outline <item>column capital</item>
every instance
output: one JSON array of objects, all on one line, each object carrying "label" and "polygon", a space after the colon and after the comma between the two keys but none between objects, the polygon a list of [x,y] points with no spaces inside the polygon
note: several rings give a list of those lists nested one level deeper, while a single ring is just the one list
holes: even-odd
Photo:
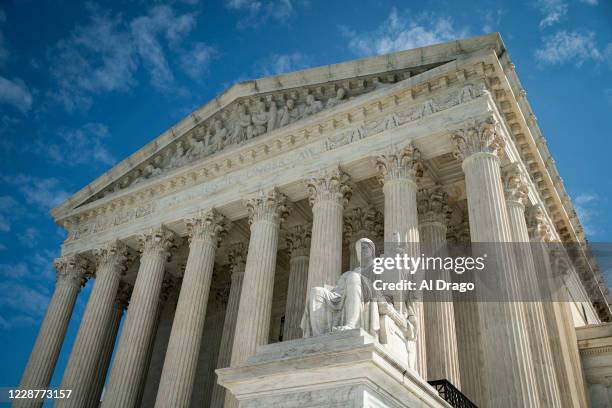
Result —
[{"label": "column capital", "polygon": [[554,240],[554,231],[547,218],[544,210],[540,204],[536,204],[527,213],[527,217],[528,231],[531,239],[538,242],[550,242]]},{"label": "column capital", "polygon": [[248,246],[243,242],[239,242],[232,245],[229,249],[228,258],[230,265],[230,269],[232,276],[232,278],[238,274],[244,274],[248,249]]},{"label": "column capital", "polygon": [[424,188],[418,191],[417,196],[417,205],[419,224],[420,225],[436,223],[446,226],[451,213],[451,209],[448,204],[448,194],[443,190],[441,186],[432,186],[434,187]]},{"label": "column capital", "polygon": [[87,280],[87,271],[90,266],[89,262],[83,257],[77,254],[73,255],[68,255],[59,257],[54,260],[54,266],[56,270],[56,283],[66,283],[77,286],[84,286]]},{"label": "column capital", "polygon": [[129,265],[134,259],[130,251],[128,246],[119,240],[115,240],[106,244],[103,246],[94,250],[93,254],[97,261],[98,269],[102,267],[108,267],[121,276],[127,269]]},{"label": "column capital", "polygon": [[276,188],[275,188],[267,192],[261,191],[255,196],[246,201],[246,205],[249,216],[249,223],[252,224],[258,221],[264,220],[279,223],[283,221],[288,214],[287,199],[286,195],[282,193]]},{"label": "column capital", "polygon": [[290,258],[301,256],[308,256],[311,244],[311,227],[308,225],[296,225],[286,230],[285,235]]},{"label": "column capital", "polygon": [[227,234],[227,233],[232,224],[224,216],[214,209],[210,209],[206,210],[202,210],[194,217],[186,220],[186,225],[188,230],[190,242],[197,240],[209,240],[216,246],[218,246],[220,239]]},{"label": "column capital", "polygon": [[169,255],[170,250],[175,246],[176,234],[172,231],[163,226],[154,228],[151,228],[144,232],[140,233],[138,238],[140,246],[140,250],[143,256],[150,253],[165,252]]},{"label": "column capital", "polygon": [[455,155],[459,160],[463,161],[476,154],[482,153],[498,155],[503,148],[505,143],[499,131],[499,124],[493,116],[490,116],[483,120],[471,120],[467,122],[460,128],[453,131],[451,135],[451,139],[455,146]]},{"label": "column capital", "polygon": [[344,233],[351,244],[351,237],[360,232],[365,231],[370,239],[375,240],[382,237],[384,233],[384,217],[382,213],[372,206],[364,208],[355,207],[344,218]]},{"label": "column capital", "polygon": [[388,181],[400,179],[407,179],[413,182],[422,175],[422,164],[420,151],[411,143],[403,149],[391,149],[386,152],[379,154],[376,158],[376,165],[379,172],[378,180],[382,184]]},{"label": "column capital", "polygon": [[514,162],[509,164],[503,168],[502,178],[506,200],[509,203],[516,203],[524,207],[528,197],[528,187],[527,180],[518,163]]},{"label": "column capital", "polygon": [[346,206],[352,195],[352,188],[350,184],[350,176],[346,173],[338,166],[322,171],[317,175],[307,179],[304,182],[308,190],[309,196],[309,202],[312,207],[321,201],[332,201],[337,202],[343,206]]}]

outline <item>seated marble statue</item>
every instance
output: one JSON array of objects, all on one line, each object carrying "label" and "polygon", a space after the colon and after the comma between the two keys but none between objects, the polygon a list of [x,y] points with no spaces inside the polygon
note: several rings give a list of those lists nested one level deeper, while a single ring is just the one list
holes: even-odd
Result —
[{"label": "seated marble statue", "polygon": [[[361,328],[373,335],[379,330],[380,326],[377,300],[371,283],[361,272],[361,266],[342,274],[335,287],[331,288],[315,287],[311,289],[302,319],[301,326],[305,337],[316,336],[332,332]],[[356,242],[357,259],[361,265],[362,259],[371,261],[374,257],[375,249],[373,242],[365,237]],[[364,249],[370,253],[361,254]]]}]

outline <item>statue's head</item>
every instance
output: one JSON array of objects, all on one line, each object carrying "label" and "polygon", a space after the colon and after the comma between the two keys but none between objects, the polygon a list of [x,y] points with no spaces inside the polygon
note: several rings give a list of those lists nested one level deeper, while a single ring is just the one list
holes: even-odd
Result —
[{"label": "statue's head", "polygon": [[372,262],[375,255],[375,246],[373,241],[367,238],[360,238],[355,244],[356,253],[358,262],[361,263],[362,261],[370,263]]}]

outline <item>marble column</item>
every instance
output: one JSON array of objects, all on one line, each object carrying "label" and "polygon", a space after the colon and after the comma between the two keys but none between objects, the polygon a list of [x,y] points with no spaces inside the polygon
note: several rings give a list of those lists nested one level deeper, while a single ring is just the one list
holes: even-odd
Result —
[{"label": "marble column", "polygon": [[[482,372],[488,381],[487,394],[477,399],[475,404],[493,407],[519,406],[524,407],[538,407],[539,403],[530,347],[526,334],[527,328],[522,305],[518,302],[508,302],[516,294],[510,293],[517,287],[516,266],[514,255],[509,244],[512,240],[508,215],[504,197],[498,151],[502,149],[503,140],[499,132],[498,125],[493,116],[483,120],[473,121],[453,133],[452,139],[455,144],[457,157],[461,159],[465,178],[471,238],[472,243],[486,243],[488,252],[486,265],[488,273],[495,273],[500,286],[507,294],[506,298],[498,302],[491,300],[479,303],[479,316],[482,333],[481,338],[485,364]],[[476,288],[477,297],[481,288]],[[476,252],[473,256],[483,256]]]},{"label": "marble column", "polygon": [[[424,314],[426,338],[427,378],[431,380],[446,379],[458,388],[461,389],[457,342],[452,293],[445,291],[433,291],[424,295],[426,302],[424,302]],[[448,196],[438,185],[431,188],[420,190],[418,196],[419,231],[422,253],[426,256],[444,257],[448,256],[446,235],[447,231],[447,222],[450,211],[448,204]],[[433,279],[440,279],[451,282],[451,270],[436,270]],[[424,279],[429,279],[426,275]]]},{"label": "marble column", "polygon": [[[20,389],[44,389],[49,386],[72,314],[76,300],[82,285],[86,283],[85,276],[87,263],[85,259],[77,255],[71,255],[56,259],[54,263],[56,270],[56,282],[55,289],[22,377],[20,384]],[[33,407],[42,405],[42,401],[27,400],[15,400],[13,407]]]},{"label": "marble column", "polygon": [[156,401],[155,407],[188,407],[190,399],[196,372],[210,287],[212,276],[216,250],[221,236],[226,231],[227,225],[225,217],[214,210],[202,212],[198,217],[187,222],[190,238],[190,249],[166,355]]},{"label": "marble column", "polygon": [[[560,392],[561,406],[575,408],[587,406],[586,395],[582,371],[577,364],[572,364],[572,355],[577,354],[577,341],[571,311],[567,310],[567,301],[565,287],[560,290],[555,290],[555,298],[549,298],[542,303],[548,336],[557,383]],[[554,229],[545,214],[544,210],[540,205],[532,206],[528,214],[528,231],[532,245],[534,261],[537,270],[542,271],[549,277],[552,272],[552,265],[551,252],[560,245],[555,242]],[[556,254],[560,259],[564,254]]]},{"label": "marble column", "polygon": [[342,255],[343,211],[351,196],[350,177],[339,168],[335,167],[321,172],[316,176],[305,181],[309,194],[309,201],[312,207],[313,217],[312,234],[308,275],[307,293],[314,287],[322,287],[326,285],[335,286],[342,272]]},{"label": "marble column", "polygon": [[[416,179],[422,170],[419,150],[411,144],[403,149],[392,149],[378,156],[376,162],[379,173],[379,182],[383,185],[384,201],[384,240],[386,244],[401,241],[402,245],[406,247],[406,254],[410,257],[420,257],[417,203],[417,186]],[[394,307],[401,313],[405,313],[406,300],[413,306],[416,319],[415,323],[417,335],[416,343],[417,347],[417,370],[422,378],[427,379],[426,338],[424,320],[423,305],[418,297],[409,300],[407,295],[405,299],[394,299]]]},{"label": "marble column", "polygon": [[128,305],[132,287],[128,283],[121,282],[119,288],[116,298],[114,311],[106,331],[104,345],[98,361],[97,373],[92,383],[87,402],[85,406],[89,408],[98,408],[100,404],[101,398],[112,356],[120,323],[124,312]]},{"label": "marble column", "polygon": [[289,257],[289,277],[283,335],[283,341],[302,338],[303,334],[300,326],[303,312],[306,303],[309,260],[309,251],[311,244],[311,231],[308,226],[296,225],[287,232],[286,239],[288,245]]},{"label": "marble column", "polygon": [[60,399],[55,401],[55,406],[82,408],[86,403],[91,385],[97,374],[99,356],[104,348],[106,330],[113,316],[115,308],[115,302],[121,276],[125,270],[128,259],[128,248],[122,242],[116,241],[94,251],[98,264],[94,284],[65,370],[60,389],[72,389],[72,394],[70,399]]},{"label": "marble column", "polygon": [[348,250],[350,254],[349,257],[350,269],[353,269],[359,265],[355,244],[360,238],[367,238],[372,240],[379,249],[384,233],[384,215],[373,207],[361,208],[358,207],[351,210],[349,214],[344,217],[344,233]]},{"label": "marble column", "polygon": [[[231,359],[231,354],[235,331],[239,305],[246,263],[247,251],[247,246],[243,243],[237,243],[232,246],[228,255],[231,267],[231,280],[230,291],[226,308],[223,330],[217,361],[217,368],[225,368],[229,366]],[[211,407],[215,408],[219,408],[223,406],[225,395],[225,388],[221,386],[215,380],[211,402]]]},{"label": "marble column", "polygon": [[[236,366],[242,364],[251,356],[255,354],[257,347],[267,343],[269,332],[278,243],[280,223],[287,215],[286,196],[274,189],[266,193],[261,193],[246,202],[249,218],[251,233],[243,282],[243,286],[249,289],[242,291],[239,304],[235,333],[231,356],[231,366]],[[225,393],[226,406],[237,406],[237,402],[231,394]]]},{"label": "marble column", "polygon": [[111,370],[107,390],[102,402],[103,408],[124,407],[134,407],[138,402],[141,384],[143,385],[149,360],[148,353],[151,347],[157,322],[158,313],[166,262],[170,254],[170,249],[174,242],[174,233],[163,227],[159,227],[148,231],[140,235],[141,252],[140,265],[134,286],[129,309],[122,330],[115,358]]},{"label": "marble column", "polygon": [[504,169],[504,187],[511,231],[516,255],[518,278],[520,282],[521,298],[525,312],[530,346],[533,359],[534,370],[539,391],[539,399],[542,407],[561,407],[561,399],[557,382],[543,307],[538,289],[538,282],[525,215],[525,204],[528,194],[527,179],[517,163],[513,163]]}]

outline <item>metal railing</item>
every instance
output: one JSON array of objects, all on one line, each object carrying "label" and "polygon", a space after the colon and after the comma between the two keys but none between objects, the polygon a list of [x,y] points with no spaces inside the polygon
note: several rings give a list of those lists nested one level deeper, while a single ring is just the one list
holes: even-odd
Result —
[{"label": "metal railing", "polygon": [[428,381],[431,386],[435,388],[439,395],[454,408],[477,408],[477,406],[472,402],[463,394],[451,383],[444,379],[440,380]]}]

